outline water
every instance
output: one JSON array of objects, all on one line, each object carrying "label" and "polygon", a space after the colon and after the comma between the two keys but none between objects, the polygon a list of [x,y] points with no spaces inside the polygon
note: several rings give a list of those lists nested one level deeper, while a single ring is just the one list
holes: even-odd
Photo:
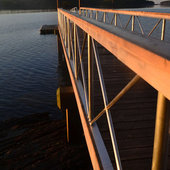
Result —
[{"label": "water", "polygon": [[[42,25],[47,24],[57,24],[57,12],[40,12],[38,13],[32,13],[10,14],[0,14],[0,121],[8,119],[14,117],[19,117],[34,113],[48,112],[59,117],[59,112],[56,105],[56,90],[59,84],[59,80],[61,77],[65,77],[60,69],[58,61],[57,46],[56,36],[52,35],[46,35],[44,36],[39,34],[39,30]],[[170,12],[170,8],[163,8],[159,9],[153,8],[146,9],[136,9],[141,10],[159,12]],[[167,27],[166,32],[168,39],[166,39],[170,41],[170,27]],[[149,24],[144,31],[147,33],[150,31]],[[146,21],[141,20],[142,24],[146,24]],[[158,33],[156,31],[155,36],[157,37]],[[157,31],[161,31],[160,27]],[[150,24],[150,18],[148,23]],[[153,21],[154,24],[157,21]]]},{"label": "water", "polygon": [[0,121],[8,119],[14,117],[19,117],[30,114],[35,113],[48,112],[52,114],[59,114],[56,105],[56,90],[58,86],[59,80],[60,71],[59,71],[56,36],[52,35],[46,35],[44,36],[39,34],[39,30],[42,25],[47,24],[57,24],[57,12],[42,12],[43,13],[7,14],[1,14],[0,17]]}]

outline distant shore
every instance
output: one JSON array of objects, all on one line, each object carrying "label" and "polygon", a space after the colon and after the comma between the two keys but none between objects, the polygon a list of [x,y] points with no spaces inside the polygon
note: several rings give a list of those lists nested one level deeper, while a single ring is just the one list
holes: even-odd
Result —
[{"label": "distant shore", "polygon": [[[56,9],[35,9],[37,10],[31,9],[33,10],[0,10],[0,14],[10,14],[25,13],[31,13],[46,12],[55,12],[58,10]],[[161,8],[166,7],[170,7],[170,4],[168,3],[167,2],[167,1],[163,1],[166,3],[154,4],[153,6],[149,6],[141,7],[140,8],[151,8],[158,7],[160,8],[163,7]],[[128,9],[130,8],[125,8]],[[168,2],[169,2],[170,2],[169,0]],[[138,8],[140,7],[136,7]]]},{"label": "distant shore", "polygon": [[9,14],[22,13],[31,13],[44,12],[55,12],[58,10],[54,9],[48,9],[44,10],[38,9],[40,10],[0,10],[0,14]]}]

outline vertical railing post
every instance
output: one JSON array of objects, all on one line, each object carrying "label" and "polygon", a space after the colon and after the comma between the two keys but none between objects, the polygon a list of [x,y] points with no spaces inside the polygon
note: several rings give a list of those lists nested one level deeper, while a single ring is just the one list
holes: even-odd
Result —
[{"label": "vertical railing post", "polygon": [[96,20],[98,20],[98,11],[96,11]]},{"label": "vertical railing post", "polygon": [[62,28],[61,33],[62,31],[63,42],[65,42],[64,35],[64,18],[63,14],[61,14],[62,18],[62,22],[61,25],[62,23]]},{"label": "vertical railing post", "polygon": [[70,28],[69,19],[67,17],[67,33],[68,47],[68,54],[69,60],[71,58],[71,54],[70,43]]},{"label": "vertical railing post", "polygon": [[169,127],[170,109],[170,105],[169,100],[165,98],[165,96],[159,92],[158,95],[157,107],[156,120],[155,129],[154,146],[153,151],[152,166],[152,170],[166,170],[167,166],[168,152],[168,145],[169,131]]},{"label": "vertical railing post", "polygon": [[63,16],[64,15],[60,14],[61,15],[61,19],[62,31],[61,29],[63,39],[64,41],[64,21]]},{"label": "vertical railing post", "polygon": [[132,26],[131,31],[134,31],[135,17],[136,16],[132,16]]},{"label": "vertical railing post", "polygon": [[88,33],[88,91],[89,107],[89,115],[88,113],[89,121],[93,120],[92,119],[92,114],[93,108],[92,110],[93,106],[93,63],[92,50],[91,37]]},{"label": "vertical railing post", "polygon": [[61,14],[62,18],[62,28],[61,32],[62,32],[63,41],[65,41],[64,38],[64,18],[63,14]]},{"label": "vertical railing post", "polygon": [[86,17],[88,17],[88,10],[86,8]]},{"label": "vertical railing post", "polygon": [[164,40],[165,34],[165,30],[166,20],[164,18],[162,22],[162,27],[161,40]]},{"label": "vertical railing post", "polygon": [[117,26],[117,14],[115,14],[115,21],[114,25]]},{"label": "vertical railing post", "polygon": [[64,31],[65,43],[66,48],[67,46],[67,30],[66,17],[64,15],[64,27],[65,27]]},{"label": "vertical railing post", "polygon": [[[88,107],[89,109],[88,104],[87,91],[85,78],[84,69],[83,63],[82,60],[82,52],[80,46],[79,36],[78,33],[77,28],[76,26],[76,31],[77,41],[77,45],[79,56],[80,62],[81,72],[82,78],[83,88],[85,96],[85,100],[87,112],[88,114]],[[83,47],[82,49],[84,49]]]},{"label": "vertical railing post", "polygon": [[91,14],[90,18],[93,18],[93,11],[91,9]]},{"label": "vertical railing post", "polygon": [[104,12],[103,16],[104,14],[103,19],[104,24],[106,21],[106,12]]},{"label": "vertical railing post", "polygon": [[74,22],[74,53],[75,57],[74,55],[75,61],[74,65],[75,63],[75,79],[77,80],[78,75],[77,74],[77,46],[76,33],[76,25]]}]

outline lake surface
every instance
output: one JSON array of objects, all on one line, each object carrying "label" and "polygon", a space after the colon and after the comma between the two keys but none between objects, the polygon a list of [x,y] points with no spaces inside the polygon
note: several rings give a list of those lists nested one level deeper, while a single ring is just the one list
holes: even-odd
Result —
[{"label": "lake surface", "polygon": [[[56,90],[59,85],[60,77],[65,77],[60,66],[58,62],[57,46],[56,35],[40,35],[39,32],[40,27],[45,24],[57,24],[57,12],[40,12],[38,13],[31,13],[9,14],[0,14],[0,121],[15,117],[19,117],[30,114],[35,113],[48,112],[59,117],[61,116],[57,108],[56,103]],[[159,9],[153,8],[144,9],[144,11],[165,12],[170,12],[170,8],[163,8]],[[170,42],[170,26],[167,30],[168,39]],[[145,31],[147,32],[150,31],[147,26]],[[158,31],[162,29],[159,27]],[[141,10],[140,8],[135,10]],[[157,38],[157,33],[155,35]]]},{"label": "lake surface", "polygon": [[56,90],[58,86],[60,72],[58,62],[57,46],[56,35],[40,35],[39,32],[40,27],[45,24],[57,24],[57,12],[42,12],[40,13],[2,14],[0,16],[0,121],[14,117],[18,117],[34,113],[48,112],[52,114],[59,114],[57,109],[56,102]]}]

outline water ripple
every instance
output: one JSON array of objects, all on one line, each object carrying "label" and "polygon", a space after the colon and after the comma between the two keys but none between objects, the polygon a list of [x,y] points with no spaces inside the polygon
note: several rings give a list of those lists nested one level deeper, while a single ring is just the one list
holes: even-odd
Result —
[{"label": "water ripple", "polygon": [[56,102],[56,98],[55,94],[58,83],[58,66],[56,38],[54,35],[44,36],[39,35],[39,29],[42,25],[47,24],[57,24],[57,13],[53,12],[48,13],[44,12],[44,13],[13,14],[8,14],[0,15],[0,21],[1,25],[0,30],[0,74],[0,120],[4,120],[13,117],[23,116],[27,114],[42,112],[46,112],[47,111],[53,113],[57,113]]}]

